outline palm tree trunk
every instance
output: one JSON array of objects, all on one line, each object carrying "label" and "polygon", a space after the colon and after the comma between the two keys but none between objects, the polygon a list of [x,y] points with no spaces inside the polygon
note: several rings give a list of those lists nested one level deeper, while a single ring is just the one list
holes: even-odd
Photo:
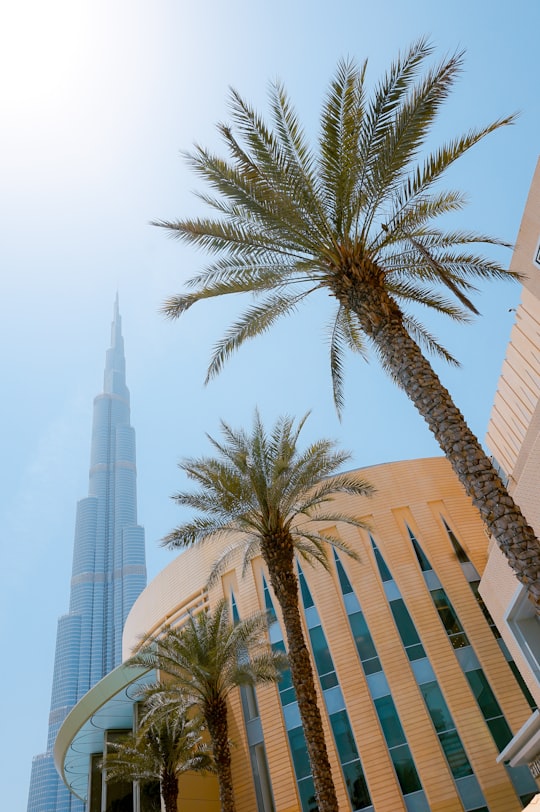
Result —
[{"label": "palm tree trunk", "polygon": [[328,756],[313,674],[310,655],[305,640],[299,609],[298,582],[294,568],[292,542],[288,553],[280,554],[281,547],[287,546],[286,540],[281,543],[274,539],[267,545],[263,545],[262,554],[268,568],[271,585],[282,612],[287,641],[288,655],[292,681],[296,694],[300,716],[305,735],[307,747],[317,799],[319,812],[338,812],[338,803]]},{"label": "palm tree trunk", "polygon": [[165,812],[177,812],[178,786],[177,778],[174,772],[167,770],[165,770],[161,776],[160,787],[161,794],[163,801]]},{"label": "palm tree trunk", "polygon": [[415,342],[406,331],[399,308],[381,288],[374,285],[371,277],[371,289],[367,294],[364,285],[359,296],[353,285],[345,295],[348,305],[358,315],[362,328],[373,342],[384,367],[408,396],[424,418],[459,479],[481,516],[489,532],[496,540],[520,582],[525,585],[540,616],[540,545],[533,530],[514,501],[448,392]]},{"label": "palm tree trunk", "polygon": [[227,710],[226,701],[218,699],[212,703],[211,707],[207,706],[204,709],[204,717],[211,739],[216,771],[218,777],[221,812],[235,812],[235,806],[232,777],[230,749],[228,735]]}]

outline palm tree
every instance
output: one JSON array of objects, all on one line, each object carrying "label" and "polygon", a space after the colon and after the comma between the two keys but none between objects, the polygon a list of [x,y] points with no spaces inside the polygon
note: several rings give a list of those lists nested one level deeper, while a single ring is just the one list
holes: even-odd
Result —
[{"label": "palm tree", "polygon": [[362,522],[350,515],[327,507],[336,493],[367,495],[372,492],[371,486],[355,475],[334,473],[350,458],[348,453],[336,450],[332,441],[323,439],[310,445],[302,453],[298,448],[298,438],[308,415],[296,424],[289,417],[280,418],[270,434],[266,432],[256,412],[251,433],[236,431],[222,421],[221,426],[225,441],[221,443],[209,438],[218,453],[217,457],[184,460],[179,466],[201,487],[196,493],[180,493],[173,497],[178,504],[191,507],[200,512],[194,519],[175,529],[163,542],[171,547],[183,547],[231,534],[234,540],[217,561],[213,572],[218,574],[241,544],[246,564],[255,555],[261,555],[268,569],[270,583],[282,611],[292,681],[296,692],[320,812],[337,811],[338,805],[327,752],[310,657],[304,635],[299,608],[298,580],[295,569],[295,555],[327,567],[326,548],[329,543],[355,557],[355,553],[337,537],[317,532],[316,523],[323,522],[328,526],[340,521],[363,527]]},{"label": "palm tree", "polygon": [[202,719],[210,737],[215,768],[218,777],[221,808],[223,812],[234,812],[235,806],[232,781],[230,748],[227,714],[227,697],[237,686],[279,681],[285,662],[283,655],[272,651],[266,638],[267,620],[265,613],[258,613],[234,624],[230,623],[227,603],[223,600],[218,603],[213,611],[202,611],[195,615],[189,615],[181,627],[167,627],[156,635],[145,638],[141,649],[130,659],[131,663],[157,669],[163,680],[147,690],[150,696],[162,696],[163,701],[173,706],[177,701],[188,702],[197,712],[196,718]]},{"label": "palm tree", "polygon": [[455,161],[487,135],[515,120],[511,115],[460,136],[420,159],[440,107],[447,98],[462,65],[463,53],[453,54],[419,76],[433,48],[421,39],[393,63],[370,97],[366,88],[366,62],[359,68],[351,61],[340,61],[321,110],[319,150],[311,149],[283,86],[277,82],[271,90],[271,126],[233,90],[230,99],[232,123],[218,125],[230,156],[224,159],[199,146],[187,157],[193,169],[207,181],[215,194],[201,197],[218,212],[217,218],[156,222],[177,236],[217,254],[216,260],[187,283],[191,291],[166,300],[163,311],[174,319],[200,300],[232,293],[251,293],[259,297],[218,343],[206,379],[218,373],[226,359],[243,341],[266,331],[281,316],[292,312],[307,295],[323,290],[337,302],[330,352],[334,397],[339,411],[343,405],[343,351],[349,349],[365,353],[370,344],[385,369],[410,398],[427,423],[480,514],[535,603],[540,606],[540,561],[538,540],[420,348],[457,363],[409,308],[420,304],[464,323],[478,312],[469,297],[477,280],[517,277],[477,251],[480,244],[505,245],[498,239],[469,231],[442,229],[435,221],[442,215],[462,209],[466,200],[460,192],[441,190],[439,180]]},{"label": "palm tree", "polygon": [[203,729],[199,718],[189,716],[186,700],[171,704],[163,695],[155,694],[147,701],[145,710],[136,733],[127,733],[121,741],[109,743],[103,766],[107,782],[126,781],[159,781],[165,812],[177,812],[178,778],[183,772],[212,770],[213,763],[203,739]]}]

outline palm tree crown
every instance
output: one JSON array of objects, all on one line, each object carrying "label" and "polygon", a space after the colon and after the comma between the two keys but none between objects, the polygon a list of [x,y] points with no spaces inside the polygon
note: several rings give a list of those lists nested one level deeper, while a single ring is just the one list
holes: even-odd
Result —
[{"label": "palm tree crown", "polygon": [[201,300],[232,293],[252,293],[257,299],[217,344],[207,376],[218,374],[228,356],[246,340],[267,330],[281,316],[291,313],[307,295],[323,290],[336,300],[337,307],[331,331],[330,354],[334,398],[339,411],[343,406],[343,353],[347,348],[365,354],[371,345],[384,368],[409,397],[428,424],[483,519],[540,609],[540,549],[537,539],[422,351],[426,349],[454,364],[455,360],[418,318],[411,306],[424,306],[464,323],[478,312],[469,297],[478,281],[517,276],[479,252],[479,246],[506,244],[486,234],[440,228],[440,216],[462,209],[466,200],[461,192],[441,190],[440,180],[453,163],[487,135],[515,120],[511,115],[460,136],[421,158],[436,119],[461,69],[463,54],[457,53],[419,75],[433,49],[422,39],[396,60],[370,96],[366,87],[366,63],[359,68],[351,60],[339,63],[321,111],[319,149],[311,149],[281,83],[271,89],[271,126],[233,90],[230,101],[232,124],[218,126],[230,155],[226,160],[198,146],[187,159],[214,191],[201,197],[218,213],[218,217],[155,223],[217,255],[216,260],[187,283],[191,291],[168,299],[163,312],[173,319]]},{"label": "palm tree crown", "polygon": [[[262,297],[261,303],[249,309],[218,345],[209,369],[209,377],[219,372],[226,358],[245,340],[265,331],[278,317],[290,313],[305,296],[325,288],[338,300],[331,341],[331,363],[336,404],[342,408],[342,352],[348,347],[365,353],[365,337],[373,338],[356,309],[379,284],[399,307],[408,334],[448,360],[455,360],[406,308],[417,302],[460,321],[477,311],[466,294],[473,289],[472,280],[515,276],[496,263],[473,252],[478,244],[506,245],[492,236],[465,231],[444,231],[433,224],[439,216],[463,208],[466,197],[457,191],[441,191],[437,185],[443,173],[462,155],[491,132],[513,121],[512,115],[456,139],[417,163],[418,156],[462,66],[462,54],[457,53],[416,80],[432,48],[422,39],[392,65],[370,99],[366,92],[366,62],[359,69],[353,61],[340,62],[322,109],[319,149],[316,153],[309,146],[282,84],[273,84],[270,96],[272,128],[233,90],[229,101],[233,124],[218,126],[230,153],[229,162],[200,147],[187,157],[191,165],[212,187],[218,196],[201,195],[220,214],[220,218],[155,223],[172,230],[173,234],[223,256],[187,283],[194,292],[169,298],[162,309],[174,318],[200,300],[230,293],[249,292]],[[348,298],[351,286],[360,293],[358,306]]]},{"label": "palm tree crown", "polygon": [[144,782],[159,781],[161,794],[166,812],[177,812],[178,787],[177,781],[180,775],[188,771],[213,770],[212,760],[203,739],[203,731],[200,719],[188,716],[188,709],[185,701],[172,704],[163,696],[157,694],[148,699],[136,733],[128,733],[121,741],[109,743],[103,766],[107,781],[114,782],[123,780]]},{"label": "palm tree crown", "polygon": [[267,433],[257,411],[251,432],[234,429],[222,421],[221,425],[224,443],[208,437],[218,456],[184,460],[179,465],[200,487],[199,491],[178,493],[172,498],[180,505],[190,507],[200,511],[196,518],[174,529],[164,540],[164,545],[184,547],[222,534],[234,536],[233,544],[218,559],[214,569],[216,575],[241,543],[245,549],[246,561],[257,555],[269,556],[278,536],[290,539],[290,552],[327,565],[326,550],[329,543],[351,555],[356,555],[339,537],[317,531],[316,524],[332,525],[343,522],[363,527],[364,523],[349,513],[333,510],[330,505],[335,494],[370,495],[373,486],[353,473],[335,474],[350,458],[349,452],[335,449],[335,443],[328,439],[317,440],[301,452],[297,443],[308,414],[297,423],[290,417],[280,417],[271,432]]},{"label": "palm tree crown", "polygon": [[222,421],[223,442],[209,438],[218,456],[187,460],[179,464],[200,487],[198,491],[177,494],[174,498],[179,504],[199,510],[194,519],[175,529],[164,541],[168,546],[187,546],[200,542],[211,542],[223,536],[232,536],[232,542],[218,558],[212,575],[217,575],[240,545],[244,547],[245,565],[256,555],[261,555],[268,569],[270,582],[281,609],[288,647],[289,663],[306,741],[320,812],[337,812],[338,806],[324,736],[309,652],[306,644],[299,608],[298,582],[295,566],[295,555],[327,566],[326,549],[330,544],[355,557],[356,553],[327,530],[316,530],[320,522],[327,528],[341,522],[363,527],[362,522],[352,514],[331,508],[334,494],[369,495],[373,487],[353,473],[335,473],[350,458],[348,453],[336,450],[333,442],[325,439],[312,443],[302,452],[297,444],[307,415],[296,424],[292,418],[281,417],[270,432],[266,431],[257,412],[250,432],[235,430]]},{"label": "palm tree crown", "polygon": [[220,799],[223,812],[235,812],[231,773],[227,715],[227,696],[237,686],[278,681],[285,663],[283,655],[270,649],[266,636],[267,622],[266,613],[259,613],[244,619],[233,625],[230,621],[227,603],[222,599],[212,611],[202,611],[194,616],[190,614],[181,627],[166,627],[157,635],[144,638],[142,648],[130,659],[131,663],[157,669],[163,680],[145,690],[148,696],[161,697],[163,702],[170,707],[187,703],[203,722],[211,737],[213,755],[220,788]]}]

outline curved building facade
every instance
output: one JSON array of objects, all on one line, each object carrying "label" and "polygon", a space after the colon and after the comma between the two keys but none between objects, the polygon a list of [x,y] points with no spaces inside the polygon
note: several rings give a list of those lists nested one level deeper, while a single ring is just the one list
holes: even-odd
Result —
[{"label": "curved building facade", "polygon": [[[487,559],[487,541],[481,521],[444,458],[380,464],[358,472],[377,488],[374,497],[337,496],[338,510],[350,511],[367,522],[369,532],[346,525],[330,528],[358,553],[358,561],[329,550],[329,571],[298,564],[302,614],[316,677],[326,738],[340,809],[371,812],[510,812],[521,809],[538,791],[527,767],[513,768],[497,762],[497,756],[530,715],[532,701],[479,595],[478,586]],[[317,807],[294,690],[286,672],[280,684],[234,695],[230,705],[233,771],[238,812],[313,812]],[[187,611],[227,597],[234,616],[246,616],[264,607],[269,611],[271,645],[285,649],[280,613],[261,559],[254,559],[243,576],[240,556],[209,591],[205,579],[220,549],[211,541],[181,554],[140,594],[126,620],[123,642],[125,660],[140,643],[141,633],[156,632],[166,623],[181,623]],[[68,783],[88,802],[88,810],[109,808],[105,799],[97,806],[88,794],[91,753],[81,762],[80,752],[87,727],[106,700],[96,694],[82,713],[73,712],[61,728],[55,752],[56,765]],[[181,779],[179,808],[188,811],[217,809],[214,779],[209,777],[197,797],[189,778]]]}]

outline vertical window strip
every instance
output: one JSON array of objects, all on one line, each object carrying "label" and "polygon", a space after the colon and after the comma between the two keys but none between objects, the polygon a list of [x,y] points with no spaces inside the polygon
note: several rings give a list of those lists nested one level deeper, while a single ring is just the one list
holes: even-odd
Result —
[{"label": "vertical window strip", "polygon": [[476,569],[470,560],[467,554],[443,516],[441,516],[444,527],[472,592],[492,633],[497,641],[513,675],[530,707],[533,711],[537,709],[537,704],[523,679],[502,638],[501,634],[484,602],[479,590],[480,582],[480,577]]},{"label": "vertical window strip", "polygon": [[316,670],[321,686],[342,770],[353,810],[372,809],[371,800],[361,762],[329,648],[312,595],[301,567],[297,561],[297,568],[302,602],[304,607],[306,619]]},{"label": "vertical window strip", "polygon": [[[512,737],[512,732],[496,699],[473,648],[468,639],[453,605],[442,587],[431,589],[427,577],[427,572],[423,570],[424,579],[433,603],[458,659],[460,665],[490,733],[499,751],[503,749]],[[521,797],[526,797],[537,788],[528,768],[525,771],[506,770],[517,794]],[[423,554],[421,546],[408,526],[407,527],[416,554],[422,569],[419,552]],[[422,560],[427,560],[424,554]]]},{"label": "vertical window strip", "polygon": [[[429,812],[429,808],[403,728],[389,688],[385,680],[386,691],[381,687],[374,697],[373,686],[374,679],[371,675],[383,674],[379,658],[368,626],[356,595],[354,601],[347,601],[346,610],[351,630],[379,721],[403,796],[414,795],[414,812]],[[343,597],[355,595],[342,563],[335,549],[334,558]]]},{"label": "vertical window strip", "polygon": [[[282,673],[282,678],[278,684],[278,688],[295,776],[302,809],[302,812],[317,812],[317,807],[314,784],[311,773],[305,738],[299,715],[296,695],[292,682],[290,669],[286,668]],[[266,580],[263,575],[263,592],[265,607],[268,613],[269,621],[269,632],[272,649],[286,652],[282,630],[277,618],[271,594]]]},{"label": "vertical window strip", "polygon": [[[275,812],[275,807],[266,752],[255,687],[250,685],[241,685],[240,693],[245,729],[248,743],[252,775],[257,803],[257,812]],[[234,624],[240,622],[240,615],[234,593],[231,589],[230,598],[232,620]]]},{"label": "vertical window strip", "polygon": [[[466,812],[477,812],[482,809],[486,802],[467,755],[458,732],[431,665],[403,598],[373,537],[369,535],[375,554],[375,559],[383,580],[394,585],[395,598],[391,599],[389,603],[400,638],[410,661],[413,672],[449,768],[454,779],[457,790]],[[383,578],[382,572],[390,576],[390,580]]]}]

